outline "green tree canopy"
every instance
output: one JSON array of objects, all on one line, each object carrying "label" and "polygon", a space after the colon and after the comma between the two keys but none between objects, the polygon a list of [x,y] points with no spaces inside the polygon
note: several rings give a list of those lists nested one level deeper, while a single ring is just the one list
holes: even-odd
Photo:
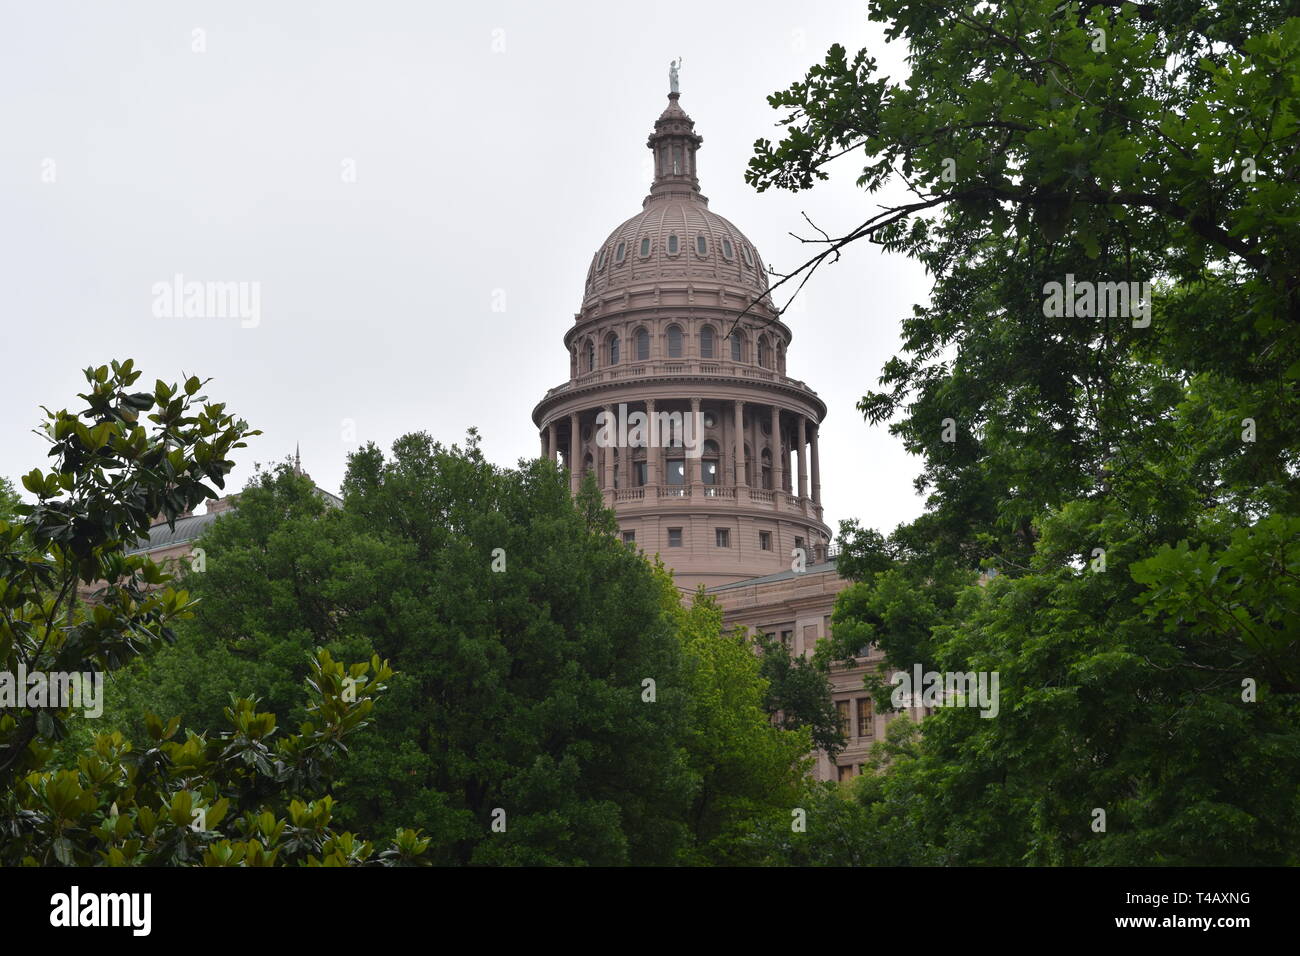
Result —
[{"label": "green tree canopy", "polygon": [[146,710],[176,710],[200,727],[217,727],[227,694],[256,695],[281,712],[293,711],[310,647],[352,657],[378,655],[397,669],[383,706],[334,781],[344,822],[380,833],[409,822],[430,835],[429,859],[448,864],[743,862],[745,837],[764,814],[787,818],[801,786],[809,735],[773,726],[764,707],[768,686],[752,648],[722,631],[720,611],[705,599],[685,608],[669,575],[618,540],[613,519],[591,485],[574,502],[566,475],[542,460],[505,470],[485,461],[473,432],[465,447],[441,445],[422,433],[404,436],[388,456],[371,445],[350,458],[341,510],[324,506],[308,479],[283,466],[264,474],[241,493],[236,510],[216,520],[201,538],[206,568],[185,578],[199,604],[176,644],[124,681],[115,714],[138,734]]},{"label": "green tree canopy", "polygon": [[[1300,412],[1300,153],[1300,21],[1292,3],[989,3],[973,8],[928,0],[885,0],[869,11],[909,53],[905,78],[880,77],[872,56],[835,47],[804,79],[770,98],[787,125],[780,143],[759,140],[748,176],[758,188],[806,189],[857,156],[865,191],[911,190],[911,198],[866,219],[785,280],[790,288],[859,237],[923,262],[934,279],[930,299],[903,322],[903,347],[859,405],[869,423],[886,423],[923,462],[916,488],[928,494],[926,514],[884,537],[851,526],[842,537],[854,583],[841,597],[833,622],[838,655],[875,642],[895,668],[999,672],[1002,708],[994,720],[962,708],[939,708],[910,752],[859,791],[906,831],[890,838],[900,856],[958,863],[1295,863],[1300,709],[1295,581],[1300,484],[1293,424]],[[1139,283],[1127,309],[1054,309],[1052,284]],[[973,588],[978,569],[998,576]]]},{"label": "green tree canopy", "polygon": [[[169,522],[217,493],[234,464],[227,456],[257,432],[198,394],[204,384],[194,376],[178,387],[158,380],[152,392],[129,391],[142,374],[128,361],[87,369],[82,411],[47,412],[44,431],[51,445],[52,469],[35,469],[22,479],[36,504],[18,504],[0,518],[0,865],[393,865],[416,862],[428,844],[416,831],[400,830],[390,848],[376,855],[372,843],[332,827],[333,798],[321,796],[350,735],[362,730],[391,670],[377,658],[347,668],[322,650],[309,659],[310,719],[295,733],[277,733],[276,718],[250,697],[229,698],[223,733],[177,735],[179,720],[144,716],[147,745],[136,749],[120,732],[88,734],[89,744],[60,766],[53,750],[71,722],[96,719],[95,682],[173,639],[172,627],[192,613],[195,603],[156,563],[126,550],[145,535],[158,514]],[[96,597],[88,607],[76,601],[77,588],[94,588]],[[76,685],[78,693],[65,696],[50,689]]]}]

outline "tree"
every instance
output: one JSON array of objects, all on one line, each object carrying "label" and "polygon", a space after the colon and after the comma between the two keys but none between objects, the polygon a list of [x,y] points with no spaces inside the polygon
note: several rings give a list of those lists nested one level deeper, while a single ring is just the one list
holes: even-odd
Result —
[{"label": "tree", "polygon": [[763,861],[764,833],[790,832],[791,815],[803,802],[811,760],[812,734],[808,726],[791,729],[774,726],[764,705],[769,699],[769,686],[750,640],[742,631],[727,633],[722,630],[722,612],[714,601],[700,594],[689,609],[682,607],[668,577],[662,574],[665,600],[678,623],[687,659],[688,735],[685,742],[690,764],[699,781],[688,813],[692,840],[681,861],[690,864],[719,863],[753,865]]},{"label": "tree", "polygon": [[9,480],[0,475],[0,520],[13,521],[18,514],[17,508],[21,503],[21,499]]},{"label": "tree", "polygon": [[336,654],[378,654],[399,669],[379,718],[357,740],[331,791],[347,798],[339,817],[355,827],[381,832],[403,819],[430,835],[427,857],[442,864],[722,863],[748,860],[743,835],[764,815],[790,819],[809,745],[809,734],[773,727],[764,708],[767,686],[751,644],[722,631],[721,613],[704,598],[685,608],[669,574],[617,540],[613,518],[590,486],[574,501],[566,475],[542,460],[503,470],[485,461],[472,432],[466,447],[446,447],[419,433],[397,440],[390,457],[369,446],[350,460],[343,509],[322,508],[308,480],[284,467],[259,477],[202,537],[207,569],[185,578],[199,602],[194,618],[180,628],[178,641],[133,676],[113,715],[132,728],[142,727],[145,711],[182,707],[198,727],[217,727],[226,694],[263,696],[280,708],[291,706],[290,690],[303,678],[303,649],[321,645]]},{"label": "tree", "polygon": [[[1002,701],[996,720],[963,708],[941,708],[927,720],[913,756],[865,786],[913,835],[900,841],[946,863],[1294,863],[1298,639],[1287,615],[1300,485],[1289,427],[1300,408],[1300,227],[1296,140],[1300,133],[1300,24],[1289,4],[989,3],[974,9],[914,0],[873,3],[870,15],[908,43],[910,75],[898,83],[880,77],[865,51],[852,59],[838,46],[800,82],[770,100],[788,113],[781,143],[758,142],[749,175],[756,187],[802,189],[825,177],[836,155],[864,156],[860,185],[872,192],[899,182],[913,194],[823,248],[784,282],[797,283],[863,236],[924,263],[934,277],[931,299],[904,322],[904,348],[859,405],[868,421],[889,426],[924,463],[916,487],[929,491],[926,514],[883,539],[848,528],[850,586],[833,618],[837,654],[875,641],[895,668],[1000,673]],[[1091,307],[1063,310],[1052,299],[1072,287],[1093,296]],[[981,567],[997,577],[979,588],[971,580]],[[1103,283],[1138,283],[1129,298]]]},{"label": "tree", "polygon": [[758,634],[753,639],[759,653],[759,675],[768,683],[763,707],[780,728],[792,730],[807,727],[814,747],[827,753],[833,760],[846,743],[834,701],[829,675],[830,661],[824,656],[793,655],[785,645],[768,635]]},{"label": "tree", "polygon": [[[276,720],[251,698],[233,698],[225,714],[231,730],[218,737],[191,734],[177,742],[178,719],[145,718],[151,746],[137,753],[119,732],[99,733],[73,767],[51,765],[52,750],[87,682],[125,666],[173,637],[171,627],[195,607],[186,592],[170,587],[171,576],[145,557],[125,553],[160,513],[170,522],[222,487],[233,463],[226,457],[257,432],[198,394],[204,383],[192,376],[180,388],[158,380],[152,392],[128,392],[141,375],[130,360],[84,371],[89,387],[81,413],[47,412],[44,432],[51,445],[52,470],[33,469],[22,481],[37,503],[16,505],[12,518],[0,519],[0,701],[0,864],[11,865],[273,865],[291,862],[330,865],[414,863],[428,844],[415,831],[399,831],[392,847],[372,860],[373,844],[331,828],[332,798],[299,799],[324,785],[349,736],[362,729],[390,671],[378,658],[347,668],[321,650],[311,659],[312,721],[274,741]],[[100,585],[89,609],[72,600],[79,586]],[[239,840],[218,828],[230,811]],[[80,695],[55,693],[76,684]]]}]

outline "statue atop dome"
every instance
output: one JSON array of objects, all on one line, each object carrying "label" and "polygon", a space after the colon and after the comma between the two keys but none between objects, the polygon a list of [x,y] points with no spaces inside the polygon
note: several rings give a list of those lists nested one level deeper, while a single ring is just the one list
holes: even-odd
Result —
[{"label": "statue atop dome", "polygon": [[684,58],[678,57],[670,62],[669,76],[670,86],[670,93],[675,94],[679,93],[679,70]]}]

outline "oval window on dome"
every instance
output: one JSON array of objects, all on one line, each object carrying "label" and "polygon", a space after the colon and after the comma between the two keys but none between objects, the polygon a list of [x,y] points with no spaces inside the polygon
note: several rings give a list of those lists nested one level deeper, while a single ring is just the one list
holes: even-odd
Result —
[{"label": "oval window on dome", "polygon": [[606,250],[602,249],[599,255],[596,267],[597,272],[603,270],[606,260]]},{"label": "oval window on dome", "polygon": [[615,260],[616,264],[621,264],[625,258],[626,248],[626,242],[620,241],[616,247],[615,256]]},{"label": "oval window on dome", "polygon": [[747,245],[742,247],[745,263],[752,268],[754,266],[754,262],[751,250]]},{"label": "oval window on dome", "polygon": [[698,256],[707,256],[707,240],[702,234],[697,236],[696,248]]},{"label": "oval window on dome", "polygon": [[640,247],[640,255],[643,259],[650,255],[651,245],[651,240],[647,237],[641,238]]},{"label": "oval window on dome", "polygon": [[667,241],[667,252],[671,255],[676,255],[678,252],[678,238],[676,234],[670,234]]},{"label": "oval window on dome", "polygon": [[724,237],[722,241],[722,249],[724,257],[728,260],[732,260],[734,257],[734,250],[729,238]]}]

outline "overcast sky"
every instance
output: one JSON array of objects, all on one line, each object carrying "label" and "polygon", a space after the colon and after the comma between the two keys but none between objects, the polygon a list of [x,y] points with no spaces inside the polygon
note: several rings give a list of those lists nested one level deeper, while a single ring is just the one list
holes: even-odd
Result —
[{"label": "overcast sky", "polygon": [[[792,267],[808,252],[788,232],[808,234],[801,211],[834,235],[857,225],[881,200],[856,190],[852,161],[812,193],[756,193],[742,178],[755,138],[777,137],[766,95],[800,78],[833,42],[869,47],[885,65],[901,63],[901,49],[885,44],[862,3],[749,0],[676,5],[580,2],[124,3],[4,2],[0,40],[0,473],[13,479],[46,461],[37,405],[74,408],[84,366],[133,356],[147,379],[212,376],[207,392],[266,433],[244,451],[234,482],[242,487],[254,463],[280,460],[301,443],[303,464],[320,486],[337,491],[349,449],[421,429],[449,443],[477,425],[488,457],[504,465],[539,453],[531,407],[569,374],[562,336],[573,320],[592,253],[615,226],[638,211],[651,179],[645,140],[666,103],[668,61],[682,55],[681,102],[704,138],[699,177],[712,209],[736,223],[777,270]],[[850,516],[886,531],[922,510],[911,484],[919,465],[883,427],[868,427],[854,406],[898,345],[899,322],[928,292],[921,268],[861,243],[816,277],[787,319],[794,331],[787,371],[816,389],[830,408],[821,438],[823,497],[829,524]],[[261,313],[256,327],[232,318],[157,318],[153,286],[178,274],[190,280],[258,283]]]}]

